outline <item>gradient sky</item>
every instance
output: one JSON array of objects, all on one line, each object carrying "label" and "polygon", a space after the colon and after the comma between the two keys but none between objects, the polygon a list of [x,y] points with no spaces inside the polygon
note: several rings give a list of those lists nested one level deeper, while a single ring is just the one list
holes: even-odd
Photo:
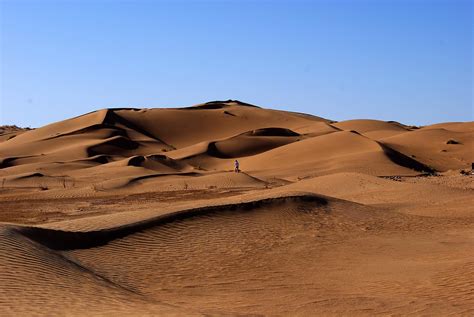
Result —
[{"label": "gradient sky", "polygon": [[426,124],[444,121],[473,121],[473,1],[427,1],[390,0],[366,1],[123,1],[17,1],[0,0],[1,52],[0,123],[36,127],[98,109],[112,107],[167,107],[186,106],[213,100],[237,99],[265,107],[310,113],[335,120],[370,118],[399,121],[409,124]]}]

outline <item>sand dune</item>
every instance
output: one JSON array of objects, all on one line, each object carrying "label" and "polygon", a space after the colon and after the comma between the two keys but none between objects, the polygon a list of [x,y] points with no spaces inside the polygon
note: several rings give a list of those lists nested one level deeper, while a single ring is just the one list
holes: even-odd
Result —
[{"label": "sand dune", "polygon": [[224,140],[211,143],[207,151],[211,151],[210,155],[223,158],[235,158],[254,155],[268,150],[294,142],[298,140],[300,135],[288,129],[276,128],[265,128],[247,132],[237,136]]},{"label": "sand dune", "polygon": [[371,120],[367,120],[359,119],[357,120],[351,120],[339,122],[332,124],[333,126],[346,131],[355,131],[373,139],[378,139],[384,137],[393,136],[405,132],[412,130],[409,127],[393,121],[385,122],[387,121]]},{"label": "sand dune", "polygon": [[14,228],[3,226],[0,230],[1,241],[0,256],[0,277],[2,284],[0,291],[0,301],[2,305],[2,315],[56,315],[58,303],[68,304],[61,310],[73,315],[92,315],[117,313],[150,316],[155,314],[176,315],[193,315],[193,312],[157,302],[147,301],[135,291],[116,284],[83,266],[48,248],[31,240],[27,239]]},{"label": "sand dune", "polygon": [[317,117],[302,115],[281,111],[263,109],[256,107],[250,107],[244,103],[231,101],[229,102],[215,102],[188,108],[178,109],[153,109],[137,111],[117,111],[119,115],[138,126],[140,126],[154,136],[159,137],[167,143],[176,148],[180,148],[204,141],[229,137],[242,133],[260,128],[275,127],[290,129],[314,122],[327,120]]},{"label": "sand dune", "polygon": [[[56,302],[63,302],[74,293],[75,302],[66,310],[71,314],[93,313],[113,311],[136,314],[191,314],[195,312],[206,314],[275,314],[306,313],[345,314],[349,303],[353,314],[389,312],[394,309],[403,312],[417,311],[427,314],[437,312],[468,313],[472,307],[472,298],[468,282],[456,275],[461,274],[472,274],[474,267],[471,262],[459,262],[448,271],[433,261],[426,249],[427,245],[436,248],[440,258],[449,253],[450,245],[437,246],[429,241],[431,233],[423,232],[415,244],[393,232],[390,237],[376,238],[372,235],[402,225],[407,219],[401,215],[387,214],[363,206],[312,195],[298,195],[186,210],[106,229],[96,226],[91,232],[63,231],[30,227],[2,227],[2,266],[16,273],[16,280],[1,276],[5,282],[0,297],[9,302],[8,311],[19,313],[26,303],[34,307],[53,308]],[[378,266],[383,259],[377,259],[367,268],[367,254],[383,245],[390,245],[393,250],[402,250],[409,245],[402,256],[388,268]],[[358,285],[358,291],[349,285],[331,284],[332,279],[344,279],[352,265],[351,273]],[[414,252],[418,252],[417,259],[425,263],[423,275],[415,274],[417,264],[411,261]],[[469,253],[468,245],[458,248],[458,262]],[[345,249],[352,247],[359,247],[360,255],[354,256]],[[410,219],[411,226],[419,226],[427,220]],[[439,300],[435,305],[422,299],[428,297]],[[365,277],[364,272],[368,268],[377,274]],[[430,225],[436,227],[447,225],[430,220]],[[336,258],[343,260],[332,270]],[[95,292],[103,292],[106,296],[94,297]],[[428,288],[422,285],[433,282],[436,286]],[[455,244],[461,237],[450,239]],[[114,222],[113,214],[108,220]],[[275,295],[279,302],[275,306]]]},{"label": "sand dune", "polygon": [[[361,119],[340,122],[304,114],[266,109],[238,101],[230,100],[209,102],[186,108],[166,109],[104,109],[35,129],[0,128],[0,303],[2,316],[36,315],[101,316],[114,314],[136,316],[250,315],[349,316],[395,315],[470,316],[474,315],[474,262],[472,258],[474,239],[473,176],[467,175],[473,161],[474,126],[472,122],[439,123],[423,127],[408,126],[398,122]],[[240,173],[233,172],[235,159],[240,162]]]},{"label": "sand dune", "polygon": [[[472,202],[472,188],[454,188],[445,184],[441,185],[432,182],[410,183],[409,178],[404,181],[394,181],[387,178],[381,178],[359,173],[336,173],[328,175],[307,179],[282,187],[281,190],[300,190],[322,194],[363,204],[382,208],[387,206],[398,212],[435,217],[472,217],[474,213],[474,206]],[[472,180],[464,180],[473,185]],[[434,176],[430,178],[442,178]]]},{"label": "sand dune", "polygon": [[423,127],[421,128],[425,130],[434,129],[444,129],[449,131],[458,132],[473,132],[474,130],[474,124],[471,120],[471,122],[451,122],[434,124]]},{"label": "sand dune", "polygon": [[[311,138],[270,151],[258,156],[242,159],[243,164],[248,165],[250,169],[258,174],[263,170],[271,169],[275,175],[287,178],[304,177],[346,171],[356,171],[374,175],[413,175],[418,174],[427,169],[416,161],[408,158],[395,151],[383,147],[375,141],[354,132],[341,131]],[[284,168],[291,163],[292,169]]]},{"label": "sand dune", "polygon": [[[0,176],[4,177],[31,172],[39,172],[47,176],[71,177],[88,182],[100,175],[100,181],[111,180],[135,172],[137,177],[143,176],[151,171],[169,173],[195,170],[199,173],[210,171],[214,172],[233,169],[231,159],[241,158],[246,170],[253,171],[273,170],[275,176],[283,178],[307,177],[337,172],[360,172],[378,176],[387,175],[415,175],[419,173],[467,168],[472,160],[472,124],[452,123],[447,127],[456,127],[454,131],[435,126],[413,129],[400,123],[371,120],[354,120],[335,122],[317,117],[260,108],[236,101],[208,103],[188,108],[176,109],[105,109],[22,133],[0,144]],[[451,140],[458,144],[446,144]],[[129,166],[142,167],[133,170]]]},{"label": "sand dune", "polygon": [[458,127],[459,131],[433,128],[428,129],[426,128],[406,134],[402,134],[382,139],[382,143],[410,156],[439,171],[456,170],[462,169],[468,167],[471,162],[474,162],[474,132],[467,129],[463,131]]},{"label": "sand dune", "polygon": [[15,125],[2,125],[4,126],[0,126],[0,142],[6,141],[15,137],[27,131],[32,130],[29,128],[22,128]]}]

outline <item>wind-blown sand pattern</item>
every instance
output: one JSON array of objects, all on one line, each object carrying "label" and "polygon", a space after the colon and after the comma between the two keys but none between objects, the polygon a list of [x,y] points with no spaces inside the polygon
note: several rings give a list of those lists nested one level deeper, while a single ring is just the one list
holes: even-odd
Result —
[{"label": "wind-blown sand pattern", "polygon": [[[251,315],[343,315],[348,316],[387,315],[474,316],[474,176],[466,174],[474,160],[474,122],[443,123],[422,127],[375,120],[353,120],[337,122],[310,115],[265,109],[237,101],[217,101],[182,109],[105,109],[31,130],[5,128],[0,136],[0,302],[2,316],[42,315],[59,316],[134,315],[138,316]],[[233,173],[233,161],[239,159],[242,172]]]}]

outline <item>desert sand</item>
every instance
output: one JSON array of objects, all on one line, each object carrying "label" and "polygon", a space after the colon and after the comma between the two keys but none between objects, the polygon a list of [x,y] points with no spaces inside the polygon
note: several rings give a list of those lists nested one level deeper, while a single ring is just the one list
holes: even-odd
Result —
[{"label": "desert sand", "polygon": [[[306,114],[266,109],[230,99],[177,109],[104,109],[34,129],[23,130],[12,126],[0,129],[0,316],[108,316],[185,316],[214,315],[371,316],[375,315],[440,316],[474,316],[474,176],[469,174],[474,157],[474,122],[450,122],[418,127],[391,121],[367,120],[335,121]],[[240,174],[233,171],[235,158],[240,162]]]}]

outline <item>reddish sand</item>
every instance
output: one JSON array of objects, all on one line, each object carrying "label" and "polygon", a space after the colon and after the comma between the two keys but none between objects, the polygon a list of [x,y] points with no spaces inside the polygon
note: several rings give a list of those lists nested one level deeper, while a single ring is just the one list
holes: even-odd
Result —
[{"label": "reddish sand", "polygon": [[[356,120],[337,122],[309,115],[261,108],[237,101],[223,101],[176,109],[105,109],[31,130],[23,130],[13,126],[0,128],[0,303],[2,316],[37,315],[81,316],[106,315],[265,315],[336,316],[383,315],[474,316],[474,176],[469,174],[474,157],[474,122],[441,123],[423,127],[408,126],[394,121]],[[241,173],[233,173],[235,159],[240,161]]]}]

